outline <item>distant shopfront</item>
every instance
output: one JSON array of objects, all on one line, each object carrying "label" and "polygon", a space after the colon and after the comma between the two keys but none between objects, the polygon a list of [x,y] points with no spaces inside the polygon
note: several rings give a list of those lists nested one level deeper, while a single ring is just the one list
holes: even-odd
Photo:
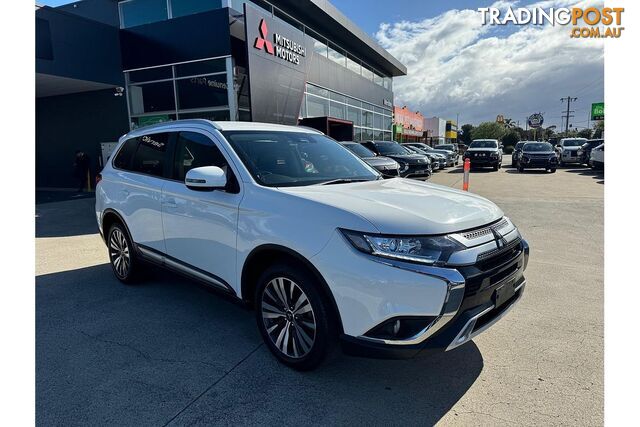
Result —
[{"label": "distant shopfront", "polygon": [[420,142],[424,141],[424,133],[423,129],[424,125],[424,117],[421,113],[411,111],[405,106],[403,107],[394,107],[394,140],[398,142]]}]

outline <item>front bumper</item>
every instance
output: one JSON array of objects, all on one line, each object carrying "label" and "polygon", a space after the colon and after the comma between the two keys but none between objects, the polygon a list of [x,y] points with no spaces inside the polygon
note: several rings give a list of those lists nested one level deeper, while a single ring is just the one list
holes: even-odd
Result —
[{"label": "front bumper", "polygon": [[473,166],[492,166],[496,165],[500,163],[500,158],[498,157],[492,157],[488,156],[486,157],[467,157],[470,161],[470,165]]},{"label": "front bumper", "polygon": [[[365,357],[401,359],[427,355],[432,353],[451,350],[466,343],[493,325],[510,311],[521,298],[524,292],[526,281],[523,274],[528,262],[529,246],[525,240],[520,240],[517,245],[504,252],[473,265],[469,265],[447,270],[451,272],[448,277],[456,277],[455,273],[463,278],[462,282],[449,282],[449,290],[440,314],[431,326],[413,339],[400,344],[361,336],[357,337],[342,334],[341,339],[341,347],[346,354]],[[502,299],[506,292],[509,298]]]}]

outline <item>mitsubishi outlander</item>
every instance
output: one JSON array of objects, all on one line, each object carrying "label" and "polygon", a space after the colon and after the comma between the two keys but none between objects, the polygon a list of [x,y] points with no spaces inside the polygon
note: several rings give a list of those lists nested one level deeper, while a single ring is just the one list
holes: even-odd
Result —
[{"label": "mitsubishi outlander", "polygon": [[529,247],[514,224],[494,203],[476,195],[419,181],[402,178],[382,179],[381,174],[334,140],[312,129],[261,123],[182,120],[136,129],[121,138],[113,157],[102,170],[96,192],[96,217],[116,278],[125,283],[134,283],[151,264],[171,269],[226,293],[254,308],[258,328],[269,350],[283,363],[301,371],[315,368],[336,347],[351,355],[399,358],[451,350],[470,341],[505,315],[523,295]]}]

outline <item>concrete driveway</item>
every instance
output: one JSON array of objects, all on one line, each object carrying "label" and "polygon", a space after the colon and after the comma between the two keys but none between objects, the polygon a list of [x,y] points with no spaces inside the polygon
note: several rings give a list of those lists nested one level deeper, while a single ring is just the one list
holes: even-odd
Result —
[{"label": "concrete driveway", "polygon": [[[505,168],[497,172],[472,171],[470,189],[498,203],[532,245],[527,288],[522,302],[504,319],[473,342],[448,353],[425,359],[402,361],[371,360],[339,356],[312,373],[299,373],[279,365],[266,349],[255,326],[254,313],[204,287],[164,271],[152,271],[145,283],[127,287],[116,281],[107,262],[106,250],[96,230],[91,198],[37,205],[36,350],[36,393],[37,425],[144,425],[281,424],[426,425],[435,424],[602,425],[603,415],[603,175],[582,168],[559,169],[556,174],[531,173],[521,174]],[[437,172],[430,181],[460,188],[462,175],[459,168]]]}]

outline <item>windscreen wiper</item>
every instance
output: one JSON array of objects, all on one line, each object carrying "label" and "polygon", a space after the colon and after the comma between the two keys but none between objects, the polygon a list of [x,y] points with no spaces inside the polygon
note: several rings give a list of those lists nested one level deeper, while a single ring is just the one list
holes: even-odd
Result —
[{"label": "windscreen wiper", "polygon": [[338,179],[331,180],[320,183],[318,184],[321,185],[327,185],[338,184],[347,183],[362,182],[369,181],[369,179],[354,179],[344,178],[340,178]]}]

